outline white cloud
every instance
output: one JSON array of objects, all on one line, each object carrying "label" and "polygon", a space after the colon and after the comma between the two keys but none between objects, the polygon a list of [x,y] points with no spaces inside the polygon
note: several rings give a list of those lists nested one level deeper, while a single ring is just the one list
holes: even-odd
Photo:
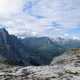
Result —
[{"label": "white cloud", "polygon": [[11,14],[16,13],[20,11],[21,11],[24,1],[25,0],[0,0],[0,16],[5,15],[11,15],[9,14],[13,13]]},{"label": "white cloud", "polygon": [[[76,27],[80,27],[80,26],[76,26],[80,24],[80,0],[0,0],[0,24],[2,24],[7,25],[7,29],[8,29],[10,33],[15,34],[22,35],[20,34],[31,33],[34,35],[40,35],[57,36],[69,36],[65,34],[69,34],[71,33],[66,33],[67,31]],[[22,10],[24,9],[23,5],[25,5],[25,8],[24,13]],[[7,16],[4,16],[5,15]],[[41,17],[43,18],[40,18]]]}]

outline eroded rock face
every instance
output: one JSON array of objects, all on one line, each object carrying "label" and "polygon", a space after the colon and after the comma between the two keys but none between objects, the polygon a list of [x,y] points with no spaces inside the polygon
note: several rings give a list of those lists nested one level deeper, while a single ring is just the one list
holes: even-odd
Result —
[{"label": "eroded rock face", "polygon": [[79,51],[80,49],[72,49],[68,51],[67,52],[60,56],[55,58],[50,65],[44,66],[29,66],[25,67],[21,66],[15,66],[0,64],[0,80],[80,80],[80,59],[79,57],[80,53]]}]

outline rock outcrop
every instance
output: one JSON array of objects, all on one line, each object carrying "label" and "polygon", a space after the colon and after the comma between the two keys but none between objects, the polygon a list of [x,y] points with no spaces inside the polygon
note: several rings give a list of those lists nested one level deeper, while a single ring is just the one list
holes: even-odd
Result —
[{"label": "rock outcrop", "polygon": [[0,64],[1,65],[0,68],[0,80],[80,80],[80,50],[79,48],[77,49],[71,49],[63,54],[63,55],[57,57],[53,59],[53,60],[50,65],[44,66],[29,66],[25,67],[21,66],[15,66]]}]

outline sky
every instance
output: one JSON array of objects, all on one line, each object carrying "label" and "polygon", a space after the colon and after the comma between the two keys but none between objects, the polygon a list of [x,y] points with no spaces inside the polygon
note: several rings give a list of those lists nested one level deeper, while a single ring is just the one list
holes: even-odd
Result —
[{"label": "sky", "polygon": [[80,8],[80,0],[0,0],[0,25],[1,29],[3,27],[7,29],[11,35],[12,34],[22,37],[27,36],[42,36],[57,37],[74,38],[80,38]]}]

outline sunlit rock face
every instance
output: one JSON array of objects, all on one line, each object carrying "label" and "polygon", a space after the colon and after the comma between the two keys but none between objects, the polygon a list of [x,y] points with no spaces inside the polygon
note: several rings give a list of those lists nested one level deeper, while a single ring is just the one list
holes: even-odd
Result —
[{"label": "sunlit rock face", "polygon": [[[80,48],[76,48],[74,49],[70,49],[68,50],[63,54],[53,59],[52,63],[50,65],[42,66],[28,66],[22,67],[24,66],[18,66],[14,65],[14,66],[7,64],[9,65],[3,64],[5,63],[0,63],[0,79],[2,80],[5,78],[6,79],[19,80],[23,80],[21,79],[26,80],[80,80]],[[4,75],[4,78],[3,77]]]}]

